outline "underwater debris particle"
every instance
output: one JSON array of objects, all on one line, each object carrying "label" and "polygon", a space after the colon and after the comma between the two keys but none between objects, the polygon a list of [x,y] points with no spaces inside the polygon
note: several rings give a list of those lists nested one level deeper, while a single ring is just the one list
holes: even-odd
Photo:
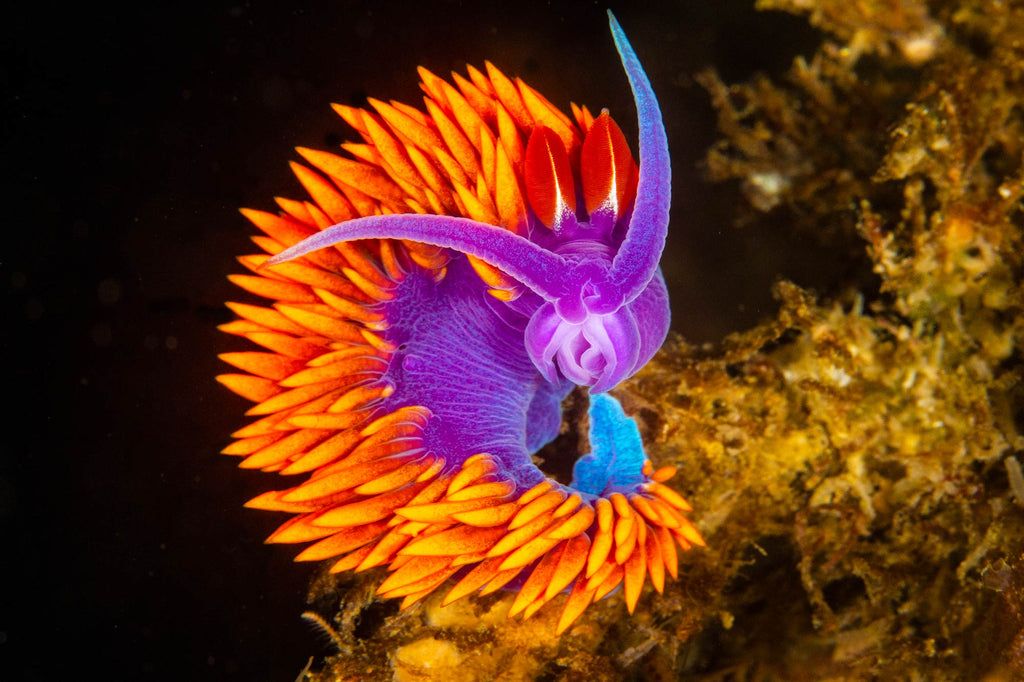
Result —
[{"label": "underwater debris particle", "polygon": [[1018,505],[1024,507],[1024,475],[1020,464],[1016,457],[1012,455],[1006,458],[1005,463],[1008,478],[1011,490]]}]

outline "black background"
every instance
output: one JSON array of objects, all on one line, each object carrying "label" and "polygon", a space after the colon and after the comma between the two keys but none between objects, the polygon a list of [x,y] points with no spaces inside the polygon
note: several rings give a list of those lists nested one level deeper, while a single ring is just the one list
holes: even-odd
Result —
[{"label": "black background", "polygon": [[[326,148],[353,136],[328,103],[361,104],[367,95],[420,104],[415,67],[422,64],[440,75],[489,59],[510,75],[519,75],[563,109],[570,100],[610,110],[633,141],[636,115],[608,31],[603,2],[351,2],[207,3],[197,7],[146,2],[115,10],[87,2],[68,9],[37,2],[5,16],[2,27],[4,213],[0,235],[0,281],[4,294],[2,337],[6,434],[0,447],[0,680],[65,679],[92,672],[108,679],[213,679],[292,680],[310,655],[327,652],[325,640],[298,618],[313,566],[292,563],[292,548],[261,544],[282,519],[240,507],[246,499],[279,483],[270,475],[238,470],[234,459],[218,455],[247,405],[214,382],[220,353],[241,345],[213,328],[229,318],[222,301],[240,297],[224,276],[241,270],[233,257],[251,250],[240,205],[273,211],[273,195],[303,196],[287,167],[297,145]],[[674,162],[673,222],[663,263],[674,301],[673,328],[692,341],[714,341],[771,313],[770,283],[781,274],[812,285],[815,277],[800,245],[783,231],[731,226],[740,196],[735,186],[705,184],[698,163],[716,133],[707,95],[691,78],[711,64],[730,82],[759,70],[780,75],[796,54],[807,54],[819,38],[800,18],[752,11],[752,1],[611,3],[649,74],[662,105]]]}]

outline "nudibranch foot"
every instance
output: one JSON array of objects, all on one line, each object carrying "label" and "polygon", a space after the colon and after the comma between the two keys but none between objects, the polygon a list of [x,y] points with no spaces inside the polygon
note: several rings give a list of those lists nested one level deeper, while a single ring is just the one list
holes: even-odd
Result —
[{"label": "nudibranch foot", "polygon": [[[670,181],[667,147],[656,99],[628,41],[612,17],[611,29],[637,102],[640,134],[640,166],[611,116],[574,106],[571,119],[519,79],[511,80],[491,65],[449,83],[421,69],[427,110],[370,100],[373,111],[335,106],[366,143],[342,145],[352,158],[306,149],[298,150],[311,167],[292,165],[310,200],[277,199],[281,212],[242,211],[263,234],[253,240],[264,253],[239,258],[252,273],[231,280],[271,305],[229,304],[239,319],[221,327],[266,349],[220,356],[241,371],[218,379],[254,404],[247,413],[258,419],[233,434],[236,441],[223,452],[243,457],[240,466],[300,478],[294,485],[250,499],[248,506],[293,515],[267,541],[308,544],[297,560],[333,560],[331,571],[387,569],[378,593],[410,605],[453,579],[443,603],[504,588],[517,590],[510,614],[528,617],[562,592],[568,593],[557,628],[561,633],[593,602],[621,586],[631,613],[648,578],[658,592],[677,571],[677,550],[705,544],[686,516],[691,507],[666,482],[676,470],[655,469],[645,454],[636,424],[606,391],[639,370],[666,338],[669,318],[667,291],[657,265],[667,229]],[[571,484],[558,483],[536,467],[531,456],[560,432],[561,403],[575,384],[590,387],[590,453],[577,462]]]}]

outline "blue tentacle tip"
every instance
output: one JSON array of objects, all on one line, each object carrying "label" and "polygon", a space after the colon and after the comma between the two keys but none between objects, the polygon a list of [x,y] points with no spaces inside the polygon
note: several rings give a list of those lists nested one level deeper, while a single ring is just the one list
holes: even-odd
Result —
[{"label": "blue tentacle tip", "polygon": [[590,394],[590,403],[588,414],[590,423],[589,436],[591,452],[577,461],[574,467],[573,487],[583,492],[595,495],[607,494],[618,489],[630,489],[644,482],[642,470],[646,457],[636,421],[625,414],[619,402],[613,397],[604,393]]}]

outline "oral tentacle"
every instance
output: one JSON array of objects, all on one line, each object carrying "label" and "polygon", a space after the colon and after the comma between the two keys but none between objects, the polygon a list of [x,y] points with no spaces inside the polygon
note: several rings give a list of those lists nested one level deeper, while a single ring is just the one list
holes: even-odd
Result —
[{"label": "oral tentacle", "polygon": [[671,173],[667,139],[658,102],[648,79],[633,49],[614,16],[609,10],[609,21],[613,37],[633,92],[638,114],[640,169],[634,213],[624,239],[612,263],[609,280],[618,287],[625,301],[631,301],[643,291],[656,271],[666,240],[671,199]]},{"label": "oral tentacle", "polygon": [[404,214],[365,217],[346,221],[330,227],[281,252],[266,262],[270,266],[286,262],[332,245],[360,239],[406,239],[456,250],[484,261],[509,275],[548,301],[559,297],[563,286],[560,279],[569,263],[565,259],[522,237],[502,228],[465,218],[434,215]]}]

